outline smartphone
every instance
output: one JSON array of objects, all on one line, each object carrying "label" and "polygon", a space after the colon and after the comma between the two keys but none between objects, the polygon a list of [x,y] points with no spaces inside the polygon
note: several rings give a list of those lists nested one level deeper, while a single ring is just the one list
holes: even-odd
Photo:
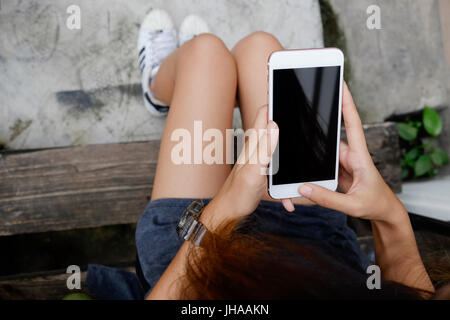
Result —
[{"label": "smartphone", "polygon": [[272,198],[277,199],[300,197],[298,190],[299,186],[305,183],[313,183],[332,190],[337,188],[342,99],[343,74],[344,58],[342,51],[336,48],[326,48],[322,49],[292,50],[275,51],[270,55],[268,63],[268,85],[269,118],[277,123],[279,128],[279,138],[277,147],[270,161],[268,183],[269,194]]}]

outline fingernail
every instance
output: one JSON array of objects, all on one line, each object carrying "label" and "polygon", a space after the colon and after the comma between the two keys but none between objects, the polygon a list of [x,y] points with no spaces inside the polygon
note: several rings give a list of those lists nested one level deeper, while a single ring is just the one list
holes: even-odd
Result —
[{"label": "fingernail", "polygon": [[312,192],[312,188],[311,187],[306,185],[302,185],[299,189],[299,193],[302,195],[306,197],[310,197]]},{"label": "fingernail", "polygon": [[267,129],[272,130],[272,129],[276,129],[277,126],[275,122],[270,120],[268,123],[267,128]]},{"label": "fingernail", "polygon": [[268,125],[267,126],[267,130],[268,134],[272,136],[276,133],[277,127],[276,123],[272,121],[269,121]]}]

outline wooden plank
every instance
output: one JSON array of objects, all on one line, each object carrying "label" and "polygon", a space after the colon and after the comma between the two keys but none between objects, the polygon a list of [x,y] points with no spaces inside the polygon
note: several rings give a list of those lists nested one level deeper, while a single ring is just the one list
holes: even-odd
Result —
[{"label": "wooden plank", "polygon": [[20,279],[0,281],[0,300],[60,300],[67,295],[71,293],[83,293],[91,295],[88,289],[85,285],[85,281],[87,272],[81,272],[81,290],[76,289],[72,290],[68,290],[66,283],[69,274],[54,274],[31,277],[26,277]]},{"label": "wooden plank", "polygon": [[69,230],[22,234],[0,237],[1,258],[0,269],[0,277],[9,276],[16,274],[28,274],[34,272],[49,270],[62,270],[73,264],[79,265],[82,270],[87,269],[88,264],[99,264],[111,266],[125,266],[134,265],[136,258],[135,224],[122,224],[116,225]]},{"label": "wooden plank", "polygon": [[159,148],[159,141],[87,146],[45,150],[14,154],[2,154],[0,161],[0,235],[8,235],[24,233],[52,231],[93,227],[117,224],[135,223],[142,214],[151,193]]},{"label": "wooden plank", "polygon": [[[136,223],[143,211],[151,193],[160,141],[142,142],[87,146],[44,150],[21,153],[0,153],[0,236],[25,233],[53,231],[132,223]],[[398,136],[393,123],[384,123],[364,126],[369,149],[379,170],[393,190],[397,192],[401,190],[400,151],[398,145]]]},{"label": "wooden plank", "polygon": [[[45,273],[39,276],[33,275],[23,275],[16,278],[18,279],[4,280],[0,280],[0,300],[60,300],[67,295],[73,293],[84,293],[95,299],[94,295],[89,290],[85,285],[85,283],[87,272],[81,272],[81,289],[68,290],[66,282],[70,275],[68,273]],[[126,267],[122,270],[135,273],[134,267]]]}]

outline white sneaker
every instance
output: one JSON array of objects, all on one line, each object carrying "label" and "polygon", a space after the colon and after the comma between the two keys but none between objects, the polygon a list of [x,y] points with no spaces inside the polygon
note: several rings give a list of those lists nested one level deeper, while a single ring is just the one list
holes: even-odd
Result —
[{"label": "white sneaker", "polygon": [[182,46],[186,42],[190,40],[196,36],[203,33],[208,33],[209,29],[207,23],[200,17],[196,15],[191,14],[184,19],[180,27],[179,32],[179,46]]},{"label": "white sneaker", "polygon": [[159,116],[163,116],[168,113],[169,107],[156,98],[150,87],[151,81],[156,74],[161,64],[165,58],[177,48],[177,34],[172,21],[169,15],[166,11],[159,9],[150,9],[143,21],[139,30],[138,47],[138,61],[142,76],[142,87],[144,103],[148,110],[154,115]]}]

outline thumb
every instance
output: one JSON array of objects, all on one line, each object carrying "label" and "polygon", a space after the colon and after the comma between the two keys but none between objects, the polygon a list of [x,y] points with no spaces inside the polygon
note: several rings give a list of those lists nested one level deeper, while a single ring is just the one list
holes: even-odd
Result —
[{"label": "thumb", "polygon": [[352,200],[350,195],[344,194],[334,191],[325,188],[314,184],[304,184],[299,187],[298,191],[301,195],[321,206],[345,213],[353,216],[355,205],[354,207],[355,202],[353,198]]},{"label": "thumb", "polygon": [[263,167],[267,167],[274,152],[276,148],[278,139],[279,131],[277,124],[273,121],[269,121],[266,129],[259,142],[258,149],[258,154],[259,158],[258,159],[260,163]]}]

